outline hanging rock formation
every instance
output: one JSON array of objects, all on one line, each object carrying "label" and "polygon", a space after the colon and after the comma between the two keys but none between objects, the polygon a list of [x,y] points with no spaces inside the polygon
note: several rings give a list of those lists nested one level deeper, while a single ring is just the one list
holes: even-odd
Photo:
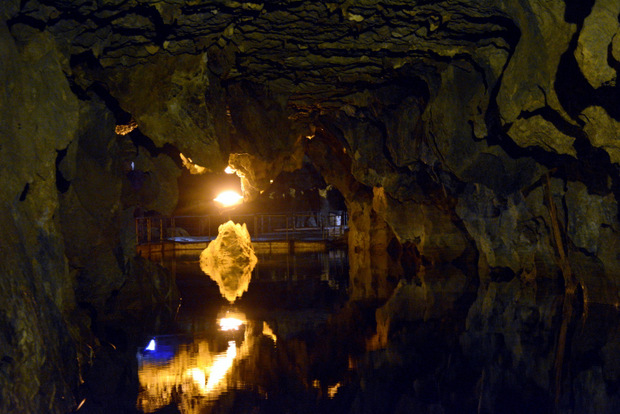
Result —
[{"label": "hanging rock formation", "polygon": [[[251,197],[265,189],[278,172],[299,168],[304,151],[329,183],[341,190],[349,210],[352,297],[389,302],[377,313],[380,335],[375,346],[388,346],[395,327],[421,320],[442,320],[442,312],[460,312],[461,347],[484,381],[479,407],[490,412],[500,408],[484,392],[510,383],[516,374],[530,381],[512,391],[547,395],[571,388],[581,402],[595,397],[609,409],[620,373],[608,357],[569,375],[554,352],[565,348],[577,322],[587,317],[587,303],[620,304],[619,139],[618,72],[620,59],[617,2],[610,0],[574,1],[510,0],[413,2],[409,1],[277,1],[273,2],[124,0],[113,1],[7,0],[0,7],[0,75],[6,88],[0,97],[2,258],[0,330],[0,353],[1,410],[63,412],[74,407],[78,374],[84,363],[81,348],[89,331],[76,302],[102,313],[133,272],[131,221],[136,207],[165,213],[174,207],[176,166],[166,150],[171,145],[203,167],[220,171],[231,160],[244,170]],[[127,124],[132,116],[138,126],[129,141],[114,133],[114,124]],[[545,346],[524,346],[525,334],[534,330]],[[561,325],[566,328],[560,336],[551,333]],[[591,412],[586,402],[575,411]]]}]

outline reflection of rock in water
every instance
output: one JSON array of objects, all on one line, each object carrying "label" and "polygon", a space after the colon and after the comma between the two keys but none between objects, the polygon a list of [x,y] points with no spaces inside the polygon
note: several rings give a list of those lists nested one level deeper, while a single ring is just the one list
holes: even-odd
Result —
[{"label": "reflection of rock in water", "polygon": [[218,284],[221,293],[229,302],[233,302],[247,290],[251,277],[251,273],[257,262],[251,242],[249,233],[245,224],[241,225],[229,221],[219,226],[217,238],[210,243],[200,256],[200,268]]}]

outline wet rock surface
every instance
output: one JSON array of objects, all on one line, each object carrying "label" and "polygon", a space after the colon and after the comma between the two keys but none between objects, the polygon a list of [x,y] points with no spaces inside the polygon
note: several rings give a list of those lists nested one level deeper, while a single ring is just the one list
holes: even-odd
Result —
[{"label": "wet rock surface", "polygon": [[[339,190],[349,211],[349,252],[352,299],[385,302],[376,318],[381,334],[374,347],[415,349],[404,327],[441,319],[442,311],[457,313],[451,326],[460,336],[462,371],[479,379],[477,401],[467,400],[466,406],[492,413],[511,403],[496,396],[519,395],[529,409],[554,407],[559,412],[612,412],[618,407],[612,338],[589,349],[579,327],[596,305],[616,307],[620,300],[618,122],[618,6],[611,0],[581,2],[507,1],[460,2],[346,1],[214,2],[10,0],[0,6],[0,79],[5,87],[0,99],[0,163],[2,187],[2,297],[0,301],[2,410],[28,412],[64,412],[76,406],[77,377],[88,370],[88,346],[97,345],[96,323],[126,306],[137,309],[176,295],[169,278],[155,269],[147,270],[158,282],[136,279],[132,232],[132,216],[152,212],[166,214],[176,207],[179,150],[207,169],[219,171],[230,161],[242,166],[251,199],[267,188],[278,173],[301,167],[304,152],[327,182]],[[432,395],[428,379],[407,377],[406,386],[428,399],[403,399],[388,410],[449,410],[447,400]],[[128,297],[145,289],[153,293],[147,303],[134,304]],[[115,125],[128,125],[133,118],[138,128],[127,135],[115,134]],[[374,402],[356,398],[354,412]],[[580,365],[568,356],[591,355]]]}]

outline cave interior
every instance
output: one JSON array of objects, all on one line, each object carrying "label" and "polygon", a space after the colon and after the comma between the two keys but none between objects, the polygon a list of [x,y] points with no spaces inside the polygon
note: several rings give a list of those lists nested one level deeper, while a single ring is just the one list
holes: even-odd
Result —
[{"label": "cave interior", "polygon": [[[241,174],[247,211],[317,208],[318,192],[330,189],[329,204],[348,213],[348,301],[325,328],[341,354],[354,348],[361,358],[354,378],[324,407],[302,398],[280,402],[317,412],[532,413],[620,413],[620,137],[620,96],[616,78],[620,67],[620,3],[614,0],[562,1],[527,0],[441,1],[362,0],[240,2],[225,0],[4,0],[0,6],[0,179],[2,183],[0,225],[0,412],[30,413],[100,412],[114,402],[117,412],[136,412],[137,387],[133,343],[165,322],[166,313],[178,305],[179,292],[168,270],[136,254],[134,217],[145,214],[180,215],[203,211],[219,185],[234,179],[222,173],[228,165]],[[289,352],[327,359],[320,345],[290,343]],[[364,332],[365,340],[349,344],[344,338],[355,326]],[[292,367],[305,364],[300,356],[289,361]]]}]

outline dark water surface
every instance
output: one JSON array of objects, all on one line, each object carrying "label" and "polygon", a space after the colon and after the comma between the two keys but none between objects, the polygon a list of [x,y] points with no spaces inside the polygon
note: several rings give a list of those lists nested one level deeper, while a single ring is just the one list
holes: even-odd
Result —
[{"label": "dark water surface", "polygon": [[[168,316],[153,313],[152,321],[111,323],[97,327],[101,345],[85,378],[83,393],[85,402],[78,413],[408,413],[433,414],[462,413],[563,413],[620,413],[620,307],[590,303],[576,314],[568,326],[561,375],[557,371],[556,352],[562,318],[562,286],[555,280],[547,287],[539,280],[535,295],[527,296],[519,278],[493,283],[484,297],[451,302],[452,287],[438,275],[432,291],[430,276],[424,285],[412,280],[386,303],[350,299],[349,271],[346,251],[336,250],[326,253],[260,254],[247,292],[231,306],[220,294],[218,286],[200,270],[197,252],[161,262],[174,272],[183,301],[177,312]],[[381,325],[379,306],[392,309],[388,329]],[[427,302],[452,305],[429,307],[423,315],[416,310]],[[236,329],[224,330],[222,323],[227,317],[236,322]],[[387,333],[384,341],[378,340],[381,328]]]},{"label": "dark water surface", "polygon": [[[140,388],[136,407],[145,413],[162,412],[202,413],[221,412],[315,412],[331,410],[332,400],[349,373],[356,355],[362,352],[364,328],[353,338],[351,328],[328,332],[325,323],[341,312],[347,300],[348,268],[346,252],[340,249],[328,252],[285,254],[259,254],[248,291],[232,305],[222,298],[216,284],[200,270],[197,255],[180,256],[163,263],[174,271],[183,300],[174,324],[166,333],[154,335],[137,353]],[[220,322],[233,317],[238,325],[228,330]]]}]

